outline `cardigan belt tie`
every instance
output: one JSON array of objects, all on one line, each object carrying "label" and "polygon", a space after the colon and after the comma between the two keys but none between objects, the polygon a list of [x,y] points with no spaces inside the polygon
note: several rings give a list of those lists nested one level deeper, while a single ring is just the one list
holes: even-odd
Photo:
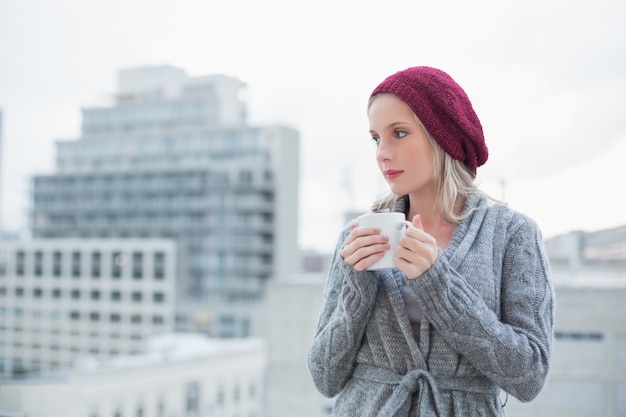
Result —
[{"label": "cardigan belt tie", "polygon": [[[437,380],[427,371],[423,369],[415,369],[404,375],[396,373],[388,369],[364,364],[357,364],[352,377],[370,381],[396,385],[391,396],[387,401],[379,413],[379,417],[397,417],[408,416],[413,394],[418,393],[418,405],[421,411],[426,406],[425,399],[430,395],[437,416],[443,416],[440,395],[440,390],[456,390],[495,395],[499,394],[499,388],[485,377],[446,378]],[[418,414],[425,415],[425,411]]]}]

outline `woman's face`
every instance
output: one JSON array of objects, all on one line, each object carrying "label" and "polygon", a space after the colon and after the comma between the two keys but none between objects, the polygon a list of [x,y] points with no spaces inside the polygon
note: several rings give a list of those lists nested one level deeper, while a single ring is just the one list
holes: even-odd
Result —
[{"label": "woman's face", "polygon": [[390,94],[383,94],[374,98],[369,107],[368,113],[370,129],[370,133],[377,147],[376,159],[380,170],[389,185],[392,192],[397,195],[434,193],[434,155],[428,139],[420,124],[411,109],[401,100],[397,96]]}]

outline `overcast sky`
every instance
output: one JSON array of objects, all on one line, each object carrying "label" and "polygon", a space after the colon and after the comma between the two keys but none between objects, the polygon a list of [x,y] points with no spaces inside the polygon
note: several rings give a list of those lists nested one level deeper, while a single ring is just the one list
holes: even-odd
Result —
[{"label": "overcast sky", "polygon": [[[248,85],[250,122],[257,125],[281,123],[297,128],[301,134],[300,244],[304,248],[331,250],[343,223],[342,212],[347,209],[366,210],[372,199],[385,190],[374,161],[374,146],[369,138],[365,106],[370,91],[388,74],[413,65],[433,65],[446,71],[466,89],[482,122],[490,152],[489,162],[477,171],[480,186],[538,221],[546,237],[574,230],[594,230],[626,224],[624,193],[626,141],[626,2],[621,0],[579,1],[563,0],[499,1],[346,1],[232,0],[214,1],[166,0],[0,0],[0,109],[3,115],[2,174],[2,227],[9,230],[27,230],[28,182],[32,174],[54,172],[55,140],[77,138],[80,134],[80,108],[111,104],[120,68],[168,64],[185,70],[191,76],[220,73],[239,78]],[[499,185],[506,180],[505,194]]]}]

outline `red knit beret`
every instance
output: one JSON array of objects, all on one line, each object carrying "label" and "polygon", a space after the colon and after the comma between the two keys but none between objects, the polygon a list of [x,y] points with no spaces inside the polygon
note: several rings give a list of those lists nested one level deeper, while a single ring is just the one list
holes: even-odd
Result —
[{"label": "red knit beret", "polygon": [[398,72],[388,77],[374,89],[370,97],[380,93],[393,93],[409,106],[441,148],[453,158],[463,162],[475,176],[477,167],[483,165],[488,157],[488,149],[485,142],[481,124],[466,93],[447,73],[435,68],[423,66],[409,68]]}]

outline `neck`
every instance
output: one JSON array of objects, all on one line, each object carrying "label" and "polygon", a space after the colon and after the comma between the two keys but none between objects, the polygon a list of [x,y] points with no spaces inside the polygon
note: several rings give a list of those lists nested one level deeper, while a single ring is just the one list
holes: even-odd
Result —
[{"label": "neck", "polygon": [[415,215],[419,214],[425,229],[438,224],[443,220],[441,210],[435,199],[418,197],[413,195],[409,195],[409,209],[407,213],[407,220],[412,221]]},{"label": "neck", "polygon": [[[409,195],[409,209],[407,215],[407,220],[412,221],[415,215],[419,214],[425,231],[435,237],[439,246],[445,248],[455,228],[455,224],[449,222],[444,218],[441,206],[436,198],[424,198],[420,196]],[[456,215],[461,213],[464,202],[463,198],[457,198],[454,208]]]}]

